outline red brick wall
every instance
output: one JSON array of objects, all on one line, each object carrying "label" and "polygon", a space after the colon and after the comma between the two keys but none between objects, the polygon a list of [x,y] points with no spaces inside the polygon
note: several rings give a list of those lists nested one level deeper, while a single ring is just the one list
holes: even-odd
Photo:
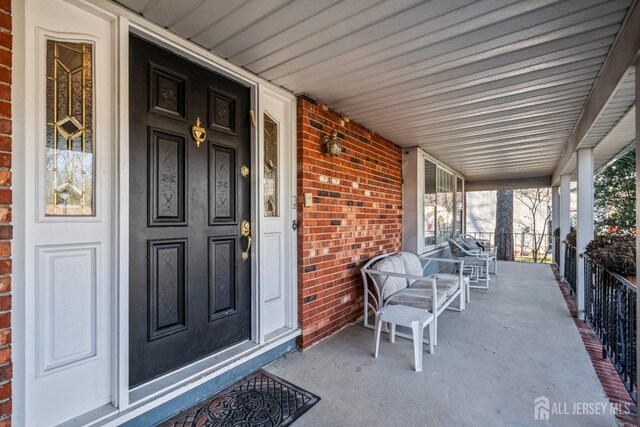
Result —
[{"label": "red brick wall", "polygon": [[11,214],[12,193],[11,188],[11,136],[12,132],[11,111],[11,93],[12,37],[11,0],[0,0],[0,427],[11,426],[11,383],[12,375],[11,352],[11,246],[10,241],[12,237]]},{"label": "red brick wall", "polygon": [[[401,250],[402,226],[402,198],[401,149],[389,141],[305,96],[299,96],[297,108],[297,125],[298,219],[301,223],[298,239],[299,322],[302,329],[298,342],[303,349],[357,320],[362,313],[363,293],[359,268],[372,257],[380,253]],[[321,142],[323,137],[335,129],[343,141],[343,154],[339,157],[329,157],[322,152]],[[304,207],[304,193],[312,193],[314,206]]]}]

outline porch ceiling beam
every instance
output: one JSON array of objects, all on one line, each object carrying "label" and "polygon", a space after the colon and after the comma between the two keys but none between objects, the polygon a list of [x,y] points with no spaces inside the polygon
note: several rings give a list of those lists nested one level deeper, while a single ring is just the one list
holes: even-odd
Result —
[{"label": "porch ceiling beam", "polygon": [[465,191],[485,191],[505,189],[545,188],[551,185],[551,176],[542,176],[540,177],[535,177],[503,180],[481,181],[465,181]]},{"label": "porch ceiling beam", "polygon": [[558,185],[560,176],[589,131],[593,126],[618,88],[624,81],[624,77],[629,68],[637,61],[640,48],[640,6],[636,3],[633,8],[619,38],[602,68],[602,72],[595,82],[593,90],[569,138],[566,146],[555,168],[552,178],[552,185]]}]

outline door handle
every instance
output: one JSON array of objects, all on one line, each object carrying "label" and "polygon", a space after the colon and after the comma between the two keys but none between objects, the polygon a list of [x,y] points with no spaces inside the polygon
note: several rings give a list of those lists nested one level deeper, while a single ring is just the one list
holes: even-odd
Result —
[{"label": "door handle", "polygon": [[249,251],[251,247],[252,240],[251,239],[251,227],[250,223],[246,220],[242,220],[240,224],[240,229],[241,237],[247,237],[247,245],[246,250],[243,250],[242,255],[242,260],[245,261],[249,258]]}]

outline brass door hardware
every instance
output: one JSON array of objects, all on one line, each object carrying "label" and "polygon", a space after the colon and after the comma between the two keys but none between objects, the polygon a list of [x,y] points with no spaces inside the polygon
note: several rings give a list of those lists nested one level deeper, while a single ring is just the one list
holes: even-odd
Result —
[{"label": "brass door hardware", "polygon": [[199,117],[197,117],[196,122],[192,127],[192,135],[196,143],[197,148],[199,148],[201,143],[206,139],[206,130],[202,127],[201,126],[201,122]]},{"label": "brass door hardware", "polygon": [[242,260],[245,261],[249,258],[249,251],[251,247],[252,240],[251,239],[251,227],[250,223],[246,220],[242,220],[240,224],[240,230],[241,236],[247,238],[247,245],[246,250],[243,250],[242,255]]}]

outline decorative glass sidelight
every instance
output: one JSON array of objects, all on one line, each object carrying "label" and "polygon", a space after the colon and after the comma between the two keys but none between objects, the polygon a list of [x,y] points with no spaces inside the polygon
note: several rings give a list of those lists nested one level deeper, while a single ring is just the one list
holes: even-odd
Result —
[{"label": "decorative glass sidelight", "polygon": [[279,191],[278,172],[278,145],[279,143],[278,124],[265,113],[264,116],[264,209],[266,217],[278,217],[278,195]]},{"label": "decorative glass sidelight", "polygon": [[93,58],[93,47],[92,43],[47,40],[46,53],[46,126],[45,167],[45,215],[50,216],[95,216],[94,195],[94,174],[95,162],[94,153],[95,143],[94,139]]}]

